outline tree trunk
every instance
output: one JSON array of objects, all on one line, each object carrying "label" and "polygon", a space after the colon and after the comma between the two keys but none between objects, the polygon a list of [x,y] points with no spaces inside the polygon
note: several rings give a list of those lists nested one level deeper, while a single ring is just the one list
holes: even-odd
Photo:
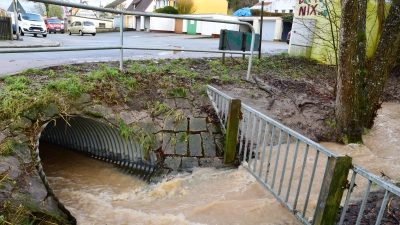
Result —
[{"label": "tree trunk", "polygon": [[344,141],[350,143],[362,143],[362,134],[364,128],[371,128],[378,109],[380,108],[380,97],[383,92],[387,78],[388,71],[395,65],[396,57],[400,43],[400,6],[393,2],[386,19],[383,14],[383,0],[379,1],[377,12],[379,24],[378,25],[379,34],[376,40],[377,46],[374,54],[372,58],[367,61],[366,54],[366,18],[367,0],[342,0],[342,8],[340,41],[337,90],[336,99],[336,119],[338,124],[338,128],[344,136]]},{"label": "tree trunk", "polygon": [[363,82],[363,78],[366,74],[366,14],[367,0],[344,0],[342,3],[342,10],[340,30],[340,41],[338,67],[337,92],[336,95],[336,106],[335,111],[338,128],[343,135],[343,142],[356,143],[362,142],[363,125],[359,119],[365,95],[362,91]]},{"label": "tree trunk", "polygon": [[395,65],[400,39],[400,5],[395,5],[393,2],[388,15],[385,20],[376,51],[372,59],[371,65],[369,69],[367,79],[365,80],[364,91],[366,94],[367,101],[363,110],[365,113],[362,118],[363,124],[366,128],[371,128],[378,109],[380,108],[380,97],[383,93],[387,79],[388,71]]},{"label": "tree trunk", "polygon": [[46,13],[47,18],[50,18],[50,4],[48,3],[42,3],[45,5]]}]

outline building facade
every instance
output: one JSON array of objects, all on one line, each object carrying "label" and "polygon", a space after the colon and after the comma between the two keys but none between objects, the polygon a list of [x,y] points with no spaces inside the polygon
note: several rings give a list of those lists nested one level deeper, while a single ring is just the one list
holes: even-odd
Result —
[{"label": "building facade", "polygon": [[[266,12],[277,13],[293,13],[296,5],[296,0],[270,0],[268,1],[264,1],[264,10],[262,10]],[[251,7],[251,9],[256,9],[261,10],[262,6],[262,0],[260,0],[257,4]],[[303,0],[299,0],[301,1]]]}]

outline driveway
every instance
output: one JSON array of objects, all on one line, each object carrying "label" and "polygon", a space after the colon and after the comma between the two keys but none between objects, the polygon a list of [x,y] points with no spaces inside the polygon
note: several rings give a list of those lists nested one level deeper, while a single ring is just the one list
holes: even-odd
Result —
[{"label": "driveway", "polygon": [[[144,47],[179,48],[183,51],[142,50],[124,50],[124,60],[130,59],[134,60],[160,58],[185,58],[189,57],[193,58],[206,57],[221,57],[221,53],[211,53],[189,52],[184,50],[189,48],[203,50],[218,49],[219,43],[219,39],[206,36],[164,33],[155,33],[130,31],[124,33],[123,42],[124,46],[137,47]],[[0,75],[14,74],[30,68],[39,68],[63,64],[69,64],[87,62],[112,61],[119,60],[120,54],[120,50],[83,50],[81,51],[49,52],[21,53],[9,53],[1,54],[0,63]],[[48,46],[73,47],[87,47],[120,46],[119,32],[111,32],[109,33],[99,33],[95,36],[87,35],[81,36],[77,35],[59,34],[50,34],[45,38],[26,35],[23,42],[17,43],[22,47],[44,47]],[[273,54],[287,52],[288,46],[285,42],[271,42],[263,41],[262,46],[262,54]],[[10,41],[8,45],[12,45],[20,41]],[[0,42],[0,46],[7,47],[5,42]]]}]

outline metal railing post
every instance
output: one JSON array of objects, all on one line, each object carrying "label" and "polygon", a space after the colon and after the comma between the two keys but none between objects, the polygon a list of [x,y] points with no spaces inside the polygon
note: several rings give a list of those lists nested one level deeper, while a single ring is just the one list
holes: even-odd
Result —
[{"label": "metal railing post", "polygon": [[318,225],[323,224],[325,225],[334,224],[335,222],[344,191],[346,187],[347,178],[352,164],[352,158],[348,156],[342,157],[330,157],[326,169],[324,179],[322,185],[313,220],[312,225]]},{"label": "metal railing post", "polygon": [[237,99],[234,99],[230,100],[229,104],[226,133],[225,145],[224,160],[224,164],[232,164],[234,161],[236,153],[236,149],[238,133],[239,123],[240,118],[241,100]]},{"label": "metal railing post", "polygon": [[123,72],[123,35],[124,19],[124,14],[120,14],[121,18],[120,19],[120,47],[121,45],[120,54],[120,71]]}]

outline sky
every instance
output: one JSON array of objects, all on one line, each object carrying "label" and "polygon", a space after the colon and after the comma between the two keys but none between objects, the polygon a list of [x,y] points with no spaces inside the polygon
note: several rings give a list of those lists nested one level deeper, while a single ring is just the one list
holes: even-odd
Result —
[{"label": "sky", "polygon": [[[25,0],[19,0],[20,4],[23,6],[26,11],[30,11],[32,12],[34,4],[36,3],[32,2],[29,2]],[[89,5],[98,6],[100,5],[100,2],[103,6],[112,2],[114,0],[90,0],[88,1]],[[7,10],[10,5],[11,5],[12,1],[13,0],[0,0],[0,8]],[[69,2],[77,3],[81,2],[78,0],[69,0]]]}]

